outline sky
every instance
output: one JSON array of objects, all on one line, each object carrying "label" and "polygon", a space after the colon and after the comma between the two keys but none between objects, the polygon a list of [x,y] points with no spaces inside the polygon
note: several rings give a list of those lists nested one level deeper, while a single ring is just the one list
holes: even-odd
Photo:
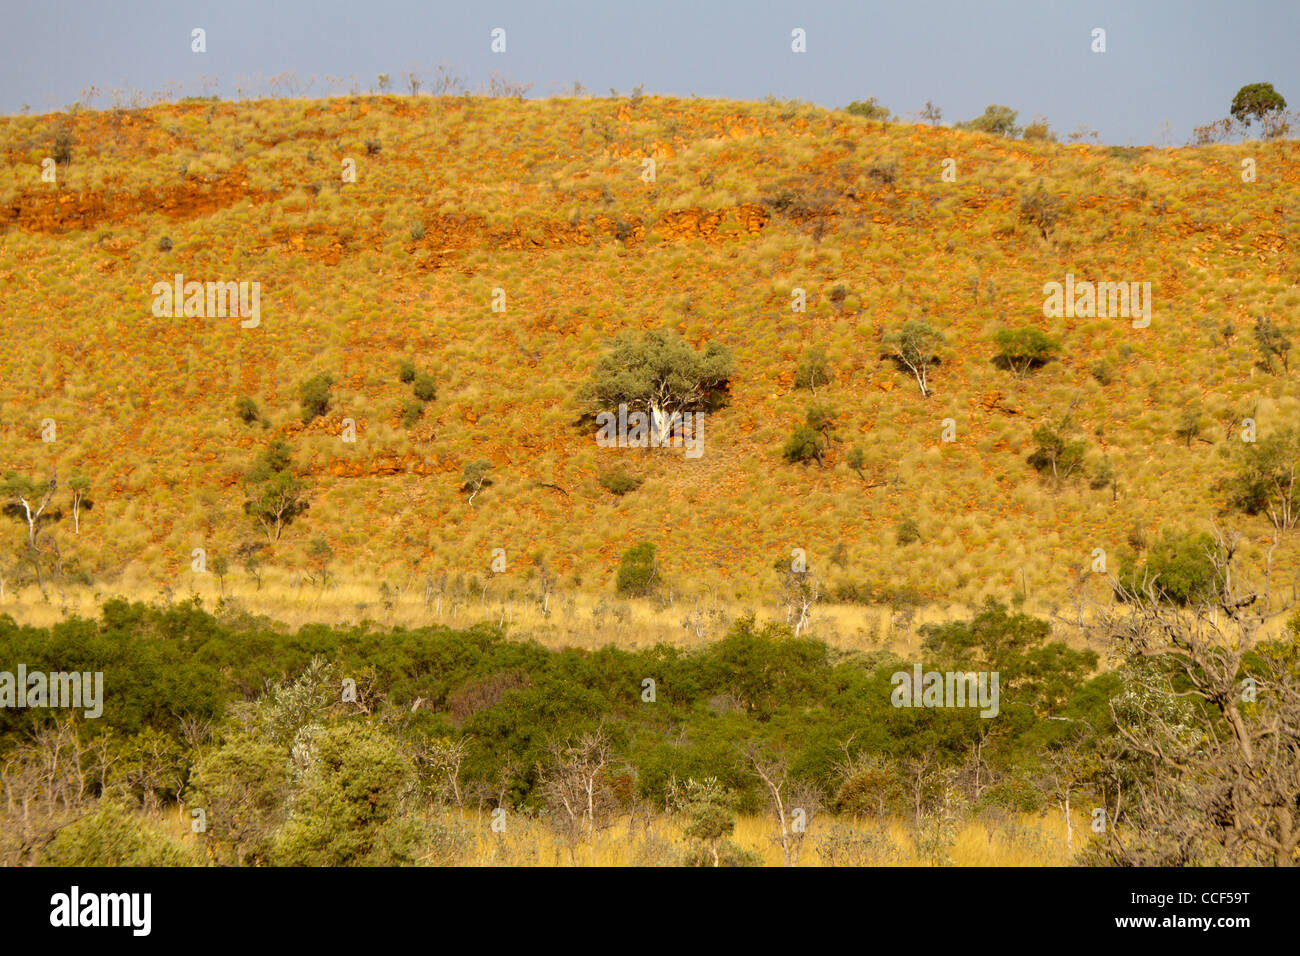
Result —
[{"label": "sky", "polygon": [[[758,100],[771,96],[837,107],[873,96],[903,118],[914,118],[929,99],[942,109],[944,123],[971,119],[993,102],[1017,109],[1022,123],[1043,115],[1063,138],[1082,125],[1097,131],[1102,142],[1120,145],[1183,145],[1195,127],[1225,117],[1234,92],[1249,82],[1270,82],[1300,110],[1300,0],[893,0],[803,0],[797,3],[756,0],[524,0],[517,2],[410,0],[27,0],[5,0],[4,29],[0,36],[0,113],[59,111],[78,101],[95,108],[130,103],[132,94],[171,89],[179,95],[215,94],[224,99],[271,94],[270,77],[289,72],[309,97],[372,89],[383,72],[402,90],[407,72],[432,77],[440,65],[477,91],[495,76],[532,85],[529,97],[562,95],[579,82],[595,96],[642,86],[645,93]],[[791,32],[805,30],[807,52],[793,53]],[[505,52],[491,51],[492,30],[505,30]],[[191,50],[195,27],[206,33],[206,53]],[[1105,52],[1093,52],[1096,28],[1105,30]]]}]

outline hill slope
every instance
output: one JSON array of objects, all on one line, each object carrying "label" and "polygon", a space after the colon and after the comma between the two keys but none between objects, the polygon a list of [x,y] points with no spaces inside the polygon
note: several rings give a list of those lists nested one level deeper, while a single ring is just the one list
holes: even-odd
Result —
[{"label": "hill slope", "polygon": [[[65,554],[101,581],[165,583],[188,576],[193,547],[224,554],[262,534],[242,511],[241,476],[274,436],[289,441],[312,506],[264,555],[270,566],[305,567],[307,542],[322,534],[336,551],[335,576],[483,575],[497,547],[520,576],[543,560],[572,587],[607,590],[621,550],[649,539],[676,588],[748,599],[771,594],[774,561],[801,547],[830,581],[970,600],[986,593],[1067,596],[1100,547],[1111,555],[1164,527],[1203,528],[1223,503],[1214,486],[1238,448],[1239,420],[1254,417],[1263,436],[1297,418],[1297,378],[1259,369],[1252,328],[1259,314],[1294,325],[1300,313],[1300,147],[1294,142],[1156,150],[1014,141],[944,129],[875,123],[806,106],[670,99],[533,101],[386,97],[323,101],[193,102],[129,111],[0,118],[0,309],[0,443],[3,465],[33,475],[87,471],[95,505],[74,535],[68,506],[53,532]],[[670,328],[695,345],[718,340],[734,350],[738,368],[727,407],[707,420],[704,455],[598,448],[575,394],[614,333],[639,328]],[[1078,280],[1151,283],[1154,308],[1148,329],[1122,318],[1044,317],[1044,283]],[[243,329],[238,317],[155,318],[153,286],[184,279],[260,282],[260,325]],[[817,344],[828,352],[833,381],[815,397],[839,413],[826,469],[785,463],[780,448],[814,397],[792,386],[797,363]],[[1119,493],[1078,480],[1056,490],[1027,464],[1033,428],[1068,413],[1092,469],[1109,458]],[[929,399],[882,354],[882,337],[909,319],[925,319],[948,338]],[[1061,358],[1020,381],[993,364],[995,331],[1028,324],[1062,340]],[[439,392],[412,428],[401,421],[411,391],[396,372],[404,357],[436,376]],[[303,426],[297,385],[319,371],[337,379],[329,413]],[[1039,189],[1061,201],[1060,219],[1045,235],[1021,214],[1022,197]],[[491,460],[494,480],[470,505],[458,486],[466,463]],[[52,185],[39,178],[61,127],[70,134],[72,156]],[[638,491],[616,499],[597,480],[619,465],[647,479]],[[843,462],[853,444],[864,447],[868,477],[899,480],[870,489]],[[254,398],[270,426],[241,423],[235,401]],[[1237,518],[1256,549],[1272,532],[1263,518]],[[7,563],[26,542],[23,525],[5,522]],[[1174,434],[1190,409],[1203,433],[1190,443]],[[921,541],[899,545],[896,528],[914,519]],[[1296,567],[1296,542],[1285,541],[1277,561]],[[791,311],[793,289],[806,290],[807,312]],[[1255,159],[1258,181],[1242,181],[1242,159]],[[343,419],[355,420],[356,443],[342,441]],[[44,419],[56,422],[55,442],[42,441]]]}]

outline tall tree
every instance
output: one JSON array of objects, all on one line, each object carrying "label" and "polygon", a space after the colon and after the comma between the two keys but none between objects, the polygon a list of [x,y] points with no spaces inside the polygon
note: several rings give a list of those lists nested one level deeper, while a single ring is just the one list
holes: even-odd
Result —
[{"label": "tall tree", "polygon": [[702,352],[694,349],[676,335],[650,330],[639,338],[626,333],[618,337],[610,350],[597,361],[594,377],[584,394],[593,412],[616,412],[620,405],[647,414],[657,439],[662,439],[673,414],[708,410],[729,382],[734,370],[734,360],[730,351],[720,343],[710,341]]}]

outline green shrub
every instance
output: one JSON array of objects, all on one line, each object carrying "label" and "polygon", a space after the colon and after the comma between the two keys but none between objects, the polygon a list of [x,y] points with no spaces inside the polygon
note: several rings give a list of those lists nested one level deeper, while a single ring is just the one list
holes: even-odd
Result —
[{"label": "green shrub", "polygon": [[331,396],[330,391],[334,383],[333,377],[327,373],[321,373],[303,382],[300,386],[300,398],[303,408],[302,416],[304,422],[309,422],[316,418],[324,415],[329,407]]},{"label": "green shrub", "polygon": [[656,547],[652,543],[644,542],[628,549],[622,556],[616,577],[616,589],[619,594],[625,596],[645,596],[658,587],[659,570],[655,560]]},{"label": "green shrub", "polygon": [[197,853],[169,836],[124,806],[110,799],[103,801],[94,812],[75,821],[60,829],[52,841],[42,851],[39,865],[61,867],[177,867],[198,865],[201,861]]},{"label": "green shrub", "polygon": [[918,525],[914,520],[909,518],[902,521],[898,526],[896,532],[896,540],[898,544],[903,546],[921,541],[921,534]]},{"label": "green shrub", "polygon": [[783,457],[790,463],[805,463],[816,460],[820,466],[824,464],[823,457],[823,437],[820,432],[806,425],[801,425],[796,428],[787,441],[783,449]]},{"label": "green shrub", "polygon": [[424,403],[418,400],[412,399],[405,402],[403,407],[402,420],[403,425],[408,428],[412,428],[417,424],[423,413],[424,407]]},{"label": "green shrub", "polygon": [[1144,565],[1138,568],[1135,556],[1127,555],[1122,559],[1119,579],[1124,590],[1131,594],[1145,594],[1148,586],[1159,600],[1179,606],[1185,606],[1213,596],[1215,586],[1215,572],[1209,556],[1214,548],[1214,541],[1209,534],[1186,534],[1166,533],[1150,550]]},{"label": "green shrub", "polygon": [[399,378],[402,383],[408,384],[414,381],[416,374],[416,369],[414,363],[408,359],[403,359],[399,365]]},{"label": "green shrub", "polygon": [[889,119],[891,112],[889,108],[878,102],[877,98],[873,96],[864,101],[854,101],[844,108],[847,113],[870,120],[884,121]]},{"label": "green shrub", "polygon": [[639,477],[629,475],[619,469],[618,471],[603,473],[599,479],[600,485],[617,496],[621,496],[637,489],[643,484],[644,479]]},{"label": "green shrub", "polygon": [[252,424],[260,420],[261,414],[259,409],[255,401],[248,397],[241,397],[236,404],[236,413],[239,419],[246,424]]},{"label": "green shrub", "polygon": [[427,402],[435,400],[437,392],[436,381],[432,375],[428,373],[420,373],[414,378],[413,389],[414,394],[419,400]]},{"label": "green shrub", "polygon": [[1060,343],[1035,327],[999,330],[993,338],[999,349],[994,361],[1000,367],[1010,371],[1018,379],[1049,362],[1061,348]]}]

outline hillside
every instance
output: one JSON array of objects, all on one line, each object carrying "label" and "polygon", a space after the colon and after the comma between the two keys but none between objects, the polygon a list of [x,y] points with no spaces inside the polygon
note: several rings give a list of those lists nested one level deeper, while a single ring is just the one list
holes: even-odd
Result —
[{"label": "hillside", "polygon": [[[193,548],[224,555],[265,536],[242,509],[241,477],[274,437],[288,441],[312,505],[262,556],[282,576],[309,567],[308,542],[323,535],[335,552],[331,574],[340,583],[486,575],[494,548],[505,548],[511,588],[545,562],[564,589],[607,594],[622,550],[649,540],[677,593],[771,602],[778,560],[800,547],[828,583],[877,596],[912,588],[928,599],[974,601],[987,594],[1066,603],[1080,583],[1102,595],[1101,577],[1086,575],[1095,548],[1117,555],[1170,529],[1205,530],[1225,504],[1217,485],[1240,448],[1241,419],[1254,418],[1263,437],[1297,419],[1298,372],[1260,368],[1253,329],[1259,315],[1296,328],[1300,312],[1300,146],[1295,141],[1179,149],[1130,149],[1019,140],[863,119],[797,104],[661,99],[353,98],[324,101],[192,102],[133,110],[0,118],[0,313],[0,471],[89,475],[94,506],[74,524],[64,492],[53,534],[65,559],[102,590],[187,589]],[[737,359],[728,404],[706,420],[703,455],[598,448],[576,393],[614,335],[624,329],[672,329],[694,346],[721,341]],[[244,329],[238,317],[155,318],[153,286],[184,280],[260,282],[260,323]],[[1044,285],[1075,280],[1151,283],[1150,327],[1118,317],[1044,317]],[[1087,448],[1085,473],[1058,488],[1029,465],[1033,429],[1067,414]],[[918,318],[946,335],[929,398],[882,353],[885,335]],[[997,330],[1032,325],[1061,340],[1060,358],[1019,379],[993,363]],[[825,467],[786,463],[781,447],[813,402],[838,412]],[[397,376],[402,359],[435,376],[438,393],[412,427],[402,420],[412,389]],[[304,426],[298,384],[322,371],[336,379],[328,413]],[[814,395],[794,386],[796,368],[814,346],[825,348],[833,380]],[[1044,230],[1022,215],[1022,198],[1035,192],[1060,199],[1059,221]],[[27,538],[22,520],[4,522],[0,566],[11,570]],[[493,481],[469,503],[460,486],[466,464],[491,461]],[[1233,516],[1257,558],[1273,533],[1265,517]],[[646,479],[638,490],[617,498],[598,479],[620,467]],[[72,152],[52,185],[40,173],[63,127]],[[234,410],[240,397],[253,398],[269,423],[244,424]],[[870,486],[844,462],[854,444],[864,449]],[[1300,564],[1294,535],[1274,555],[1287,572]],[[1107,458],[1117,478],[1113,489],[1088,479]],[[921,540],[899,544],[897,529],[910,518]],[[806,290],[806,313],[791,311],[794,289]],[[1245,158],[1256,161],[1257,181],[1242,179]],[[344,418],[355,421],[356,442],[343,441]],[[1176,434],[1191,414],[1199,434]]]}]

